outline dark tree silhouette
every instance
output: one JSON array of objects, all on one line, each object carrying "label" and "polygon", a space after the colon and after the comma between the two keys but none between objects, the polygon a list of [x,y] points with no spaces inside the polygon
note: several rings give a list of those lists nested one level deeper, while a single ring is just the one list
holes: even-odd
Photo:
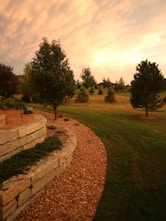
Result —
[{"label": "dark tree silhouette", "polygon": [[145,108],[146,113],[146,117],[148,117],[148,114],[149,110],[156,109],[160,107],[161,105],[161,101],[160,97],[158,93],[163,90],[163,84],[164,80],[163,76],[156,63],[152,63],[147,60],[143,61],[141,61],[141,63],[136,66],[136,72],[134,76],[134,80],[131,81],[131,96],[130,100],[133,107],[136,108]]},{"label": "dark tree silhouette", "polygon": [[13,68],[4,64],[1,64],[0,62],[0,94],[5,98],[9,97],[9,96],[13,95],[17,88],[18,83],[18,79],[16,75],[13,72]]},{"label": "dark tree silhouette", "polygon": [[55,119],[56,119],[56,112],[57,108],[63,101],[63,100],[71,97],[74,95],[75,83],[74,79],[73,72],[70,68],[68,60],[64,52],[61,47],[60,42],[53,40],[50,44],[45,37],[42,42],[39,46],[39,51],[36,52],[36,55],[31,63],[32,71],[30,72],[31,78],[31,83],[33,86],[33,90],[35,94],[40,100],[43,103],[49,104],[53,106]]}]

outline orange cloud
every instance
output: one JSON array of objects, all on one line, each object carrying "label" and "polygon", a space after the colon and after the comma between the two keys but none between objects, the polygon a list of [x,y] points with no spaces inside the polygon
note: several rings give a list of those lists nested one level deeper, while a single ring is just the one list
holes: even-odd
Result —
[{"label": "orange cloud", "polygon": [[0,6],[0,30],[1,34],[0,57],[0,61],[6,62],[13,66],[17,73],[21,74],[25,64],[31,60],[35,53],[43,37],[47,37],[50,41],[54,39],[56,40],[60,39],[62,46],[70,60],[71,66],[75,72],[76,80],[80,75],[82,67],[90,67],[98,81],[108,77],[114,81],[123,76],[128,83],[131,80],[135,67],[140,60],[148,58],[159,63],[165,69],[164,55],[166,44],[166,38],[165,23],[166,17],[165,13],[166,7],[165,1],[161,0],[141,0],[101,0],[103,1],[95,0],[48,0],[38,0],[34,1],[30,0],[19,1],[15,0],[5,0]]}]

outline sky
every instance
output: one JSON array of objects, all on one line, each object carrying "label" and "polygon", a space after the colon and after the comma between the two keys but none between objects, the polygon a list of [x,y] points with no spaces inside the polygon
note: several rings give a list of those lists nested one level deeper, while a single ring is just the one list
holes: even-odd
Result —
[{"label": "sky", "polygon": [[50,43],[54,40],[60,40],[61,46],[69,60],[70,66],[74,73],[75,80],[80,80],[80,76],[83,68],[90,68],[92,74],[98,83],[102,82],[104,78],[109,78],[111,82],[116,82],[122,77],[126,85],[129,84],[133,78],[137,65],[142,61],[147,59],[151,62],[156,62],[164,77],[166,77],[166,61],[165,57],[166,49],[166,0],[48,0],[3,0],[0,5],[0,32],[1,36],[0,51],[0,63],[6,64],[14,68],[13,72],[18,75],[22,74],[26,63],[30,62],[35,56],[35,52],[39,50],[39,44],[43,41],[43,37],[46,37]]}]

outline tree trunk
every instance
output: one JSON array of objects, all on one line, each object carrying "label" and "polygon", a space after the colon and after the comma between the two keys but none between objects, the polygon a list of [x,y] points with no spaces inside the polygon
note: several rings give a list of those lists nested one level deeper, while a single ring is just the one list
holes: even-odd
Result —
[{"label": "tree trunk", "polygon": [[57,120],[57,107],[54,103],[53,107],[54,111],[54,120]]},{"label": "tree trunk", "polygon": [[7,97],[8,93],[9,92],[5,91],[4,96],[5,100]]},{"label": "tree trunk", "polygon": [[148,118],[148,107],[145,107],[146,113],[146,118]]}]

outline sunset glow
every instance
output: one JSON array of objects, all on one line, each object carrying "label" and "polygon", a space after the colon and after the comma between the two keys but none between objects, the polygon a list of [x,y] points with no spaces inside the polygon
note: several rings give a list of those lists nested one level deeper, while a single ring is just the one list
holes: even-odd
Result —
[{"label": "sunset glow", "polygon": [[109,55],[103,54],[97,54],[97,52],[94,56],[92,63],[92,66],[104,65],[105,63],[109,63],[110,58]]},{"label": "sunset glow", "polygon": [[35,2],[31,0],[18,1],[14,0],[4,0],[0,5],[0,31],[1,35],[0,54],[0,62],[12,66],[15,74],[23,74],[23,69],[26,63],[31,61],[39,47],[39,45],[42,41],[43,37],[47,37],[48,41],[56,40],[60,40],[62,46],[68,58],[76,80],[79,79],[82,68],[89,67],[97,82],[101,82],[103,78],[109,78],[114,82],[118,80],[122,77],[127,84],[133,79],[136,65],[143,60],[147,59],[158,64],[164,76],[166,76],[166,62],[165,58],[166,44],[166,31],[165,27],[166,17],[166,0],[133,0],[76,0],[53,0],[49,1],[45,0]]}]

